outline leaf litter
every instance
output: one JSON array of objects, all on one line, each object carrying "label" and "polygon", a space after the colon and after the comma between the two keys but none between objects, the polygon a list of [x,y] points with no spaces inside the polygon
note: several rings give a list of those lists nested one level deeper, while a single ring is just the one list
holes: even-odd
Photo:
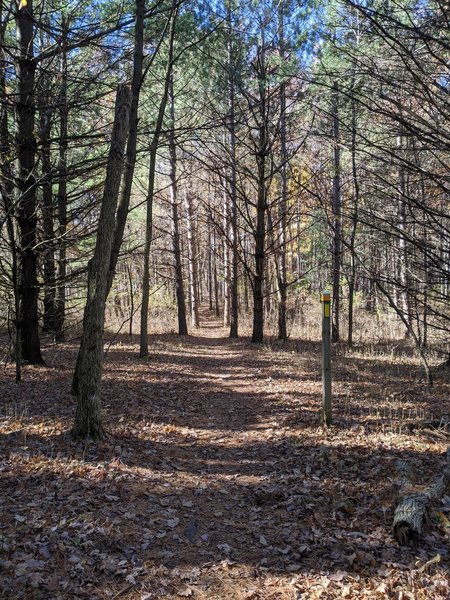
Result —
[{"label": "leaf litter", "polygon": [[414,364],[374,366],[374,361],[343,354],[335,358],[334,401],[335,425],[327,430],[320,427],[320,346],[311,342],[255,347],[246,341],[229,341],[217,321],[204,314],[209,323],[194,337],[154,336],[150,359],[138,360],[136,340],[119,338],[108,352],[104,370],[103,399],[107,437],[100,445],[73,443],[69,434],[75,403],[68,391],[77,348],[71,343],[46,350],[47,367],[25,367],[25,382],[15,386],[11,367],[2,372],[0,382],[3,403],[0,444],[1,458],[0,598],[13,599],[109,599],[148,600],[157,598],[242,599],[327,599],[342,598],[449,599],[449,495],[436,505],[418,548],[400,548],[392,537],[391,526],[397,491],[396,460],[409,461],[421,486],[439,469],[447,443],[446,435],[433,436],[407,425],[423,414],[436,419],[449,412],[449,382],[438,382],[432,392],[423,387]]}]

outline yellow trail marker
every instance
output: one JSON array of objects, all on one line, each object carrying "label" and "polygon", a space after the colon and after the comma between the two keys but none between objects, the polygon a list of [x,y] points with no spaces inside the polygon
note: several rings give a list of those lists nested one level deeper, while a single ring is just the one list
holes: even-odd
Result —
[{"label": "yellow trail marker", "polygon": [[331,312],[330,308],[331,304],[331,293],[327,291],[323,291],[321,295],[321,301],[323,306],[322,317],[322,369],[323,391],[323,398],[322,417],[324,424],[328,426],[332,424],[332,408],[331,385],[331,343],[330,339],[331,327]]}]

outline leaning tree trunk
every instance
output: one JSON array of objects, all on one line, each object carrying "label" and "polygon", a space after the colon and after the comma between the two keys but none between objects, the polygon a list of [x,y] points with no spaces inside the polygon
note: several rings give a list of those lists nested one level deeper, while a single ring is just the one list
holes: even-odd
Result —
[{"label": "leaning tree trunk", "polygon": [[136,161],[137,147],[138,114],[139,100],[143,76],[145,0],[136,0],[133,69],[131,88],[132,97],[129,121],[129,128],[126,152],[123,181],[115,224],[114,235],[112,244],[110,270],[108,277],[107,295],[111,288],[119,256],[129,209],[134,174]]},{"label": "leaning tree trunk", "polygon": [[83,322],[83,331],[79,356],[78,389],[79,395],[72,434],[75,439],[87,439],[100,440],[103,434],[100,405],[100,393],[103,350],[105,306],[113,235],[113,230],[122,170],[124,150],[128,128],[129,113],[131,97],[129,87],[120,85],[117,92],[114,122],[108,161],[94,255],[88,266],[88,293]]},{"label": "leaning tree trunk", "polygon": [[36,150],[35,129],[35,105],[34,101],[36,64],[33,55],[34,20],[32,0],[22,3],[16,14],[17,36],[19,55],[17,62],[17,94],[16,111],[17,133],[16,141],[18,165],[17,184],[18,191],[17,218],[19,232],[18,265],[18,285],[20,300],[21,334],[22,358],[31,363],[43,363],[40,346],[38,323],[38,295],[36,233],[37,227],[35,161]]}]

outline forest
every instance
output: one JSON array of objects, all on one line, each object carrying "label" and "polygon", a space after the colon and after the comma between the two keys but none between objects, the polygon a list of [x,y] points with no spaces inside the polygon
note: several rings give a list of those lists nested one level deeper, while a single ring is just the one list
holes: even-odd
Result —
[{"label": "forest", "polygon": [[[450,3],[443,0],[0,0],[0,598],[13,600],[197,598],[215,600],[412,599],[449,600],[450,590]],[[329,413],[322,406],[323,336],[330,321],[332,389]],[[330,315],[323,307],[324,291],[330,294]]]}]

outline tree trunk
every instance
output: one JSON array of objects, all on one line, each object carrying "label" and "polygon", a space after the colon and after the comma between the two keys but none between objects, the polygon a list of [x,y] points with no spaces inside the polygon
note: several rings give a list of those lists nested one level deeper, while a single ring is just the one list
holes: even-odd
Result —
[{"label": "tree trunk", "polygon": [[[41,155],[42,171],[42,216],[44,239],[43,261],[44,297],[43,331],[55,334],[57,329],[56,286],[56,275],[54,247],[55,243],[53,194],[50,139],[52,110],[48,107],[41,111],[40,120]],[[48,98],[46,103],[43,98],[43,104],[48,103]]]},{"label": "tree trunk", "polygon": [[130,89],[122,84],[118,89],[116,98],[115,115],[98,227],[94,255],[88,265],[88,292],[83,323],[83,333],[80,347],[79,360],[78,387],[79,395],[72,434],[75,439],[87,439],[100,440],[103,436],[103,429],[101,415],[100,396],[104,330],[105,307],[116,209],[122,172],[124,151],[128,129],[128,123],[131,99]]},{"label": "tree trunk", "polygon": [[[287,176],[287,158],[286,109],[286,87],[284,82],[281,82],[279,95],[280,105],[280,157],[281,161],[280,178],[280,188],[279,211],[278,220],[279,232],[276,256],[277,264],[278,304],[278,339],[284,341],[287,339],[286,311],[287,305],[287,283],[286,258],[287,204],[288,199]],[[281,61],[285,62],[284,33],[284,27],[283,2],[280,2],[278,10],[279,30],[279,53]]]},{"label": "tree trunk", "polygon": [[341,176],[340,143],[339,118],[339,94],[338,84],[335,82],[333,90],[333,140],[334,144],[333,157],[334,169],[332,207],[333,217],[333,239],[332,262],[332,282],[333,286],[332,299],[332,341],[337,343],[340,339],[340,288],[342,232],[341,217],[342,208],[341,203]]},{"label": "tree trunk", "polygon": [[126,153],[123,181],[119,204],[117,211],[111,254],[111,261],[108,279],[107,295],[111,288],[123,238],[129,207],[136,161],[138,116],[139,99],[143,76],[144,40],[144,28],[145,0],[136,0],[135,19],[134,45],[133,70],[131,88],[132,96],[129,123],[129,128]]},{"label": "tree trunk", "polygon": [[16,211],[19,231],[18,264],[18,284],[20,300],[22,358],[31,363],[43,363],[40,346],[38,323],[38,296],[36,234],[37,223],[35,163],[36,148],[35,133],[35,106],[34,101],[36,65],[33,56],[33,9],[32,0],[25,5],[22,3],[16,14],[17,38],[20,53],[17,62],[17,94],[16,111],[17,133],[16,141],[18,164],[17,186],[19,196]]},{"label": "tree trunk", "polygon": [[175,278],[175,287],[178,317],[178,331],[179,335],[188,335],[187,325],[182,263],[180,234],[179,229],[179,211],[178,200],[177,177],[177,160],[175,136],[175,104],[173,78],[173,71],[170,75],[169,94],[170,120],[169,141],[170,167],[170,193],[172,212],[172,239],[174,260]]},{"label": "tree trunk", "polygon": [[199,319],[199,301],[198,278],[198,263],[196,245],[196,240],[194,222],[194,209],[190,190],[186,190],[185,201],[186,205],[187,223],[188,260],[189,268],[190,300],[191,316],[191,320],[193,327],[198,328],[200,324]]},{"label": "tree trunk", "polygon": [[397,504],[394,515],[393,528],[394,537],[400,545],[417,546],[419,542],[423,524],[426,518],[429,506],[433,500],[439,499],[446,493],[450,480],[450,448],[447,451],[447,461],[442,474],[437,475],[428,487],[421,491],[407,492],[412,486],[409,476],[409,468],[403,461],[399,461],[397,466],[401,474],[401,485],[404,489],[400,490],[401,496]]},{"label": "tree trunk", "polygon": [[207,251],[208,265],[208,288],[209,310],[212,311],[213,309],[213,298],[214,300],[213,291],[213,253],[211,227],[211,221],[212,220],[208,219],[207,227],[208,237],[208,247]]},{"label": "tree trunk", "polygon": [[[405,317],[405,321],[407,324],[405,328],[405,338],[411,337],[411,329],[412,325],[410,301],[408,289],[408,281],[407,268],[408,258],[407,254],[406,229],[407,225],[406,220],[406,185],[404,164],[400,164],[398,174],[398,227],[400,234],[398,240],[398,258],[397,263],[400,300],[401,309]],[[397,138],[397,147],[400,152],[403,150],[403,135],[401,130]],[[403,161],[403,156],[399,158]]]},{"label": "tree trunk", "polygon": [[355,248],[358,219],[359,202],[360,192],[356,158],[356,134],[357,120],[355,100],[352,97],[352,129],[351,150],[352,172],[354,195],[353,202],[352,226],[349,243],[350,261],[350,270],[348,282],[349,297],[348,316],[348,339],[347,343],[349,348],[353,348],[354,299],[356,275],[356,263]]},{"label": "tree trunk", "polygon": [[259,69],[258,73],[259,95],[259,119],[258,128],[259,138],[256,156],[257,162],[257,194],[256,217],[256,227],[254,231],[255,247],[254,255],[255,259],[255,269],[252,288],[253,294],[253,320],[252,343],[262,343],[264,336],[264,287],[266,258],[265,254],[266,232],[267,193],[266,170],[266,162],[268,139],[268,122],[265,82],[266,75],[265,66],[265,50],[261,49],[258,59]]},{"label": "tree trunk", "polygon": [[230,164],[230,179],[229,183],[230,205],[230,247],[231,251],[230,272],[230,287],[229,292],[230,303],[229,310],[230,338],[238,338],[239,300],[238,295],[239,273],[238,250],[238,215],[236,181],[236,134],[235,111],[235,65],[234,54],[233,33],[232,10],[230,1],[227,7],[228,35],[227,43],[228,49],[228,125]]},{"label": "tree trunk", "polygon": [[133,279],[133,275],[132,270],[128,262],[126,265],[126,269],[128,281],[129,295],[129,336],[132,337],[133,333],[134,307],[134,294]]},{"label": "tree trunk", "polygon": [[265,164],[264,157],[261,157],[258,165],[258,190],[257,213],[257,220],[255,234],[255,272],[253,280],[253,320],[252,343],[262,343],[264,336],[264,291],[265,269],[265,247],[266,225],[266,198],[265,175]]},{"label": "tree trunk", "polygon": [[228,207],[229,202],[226,177],[223,177],[223,227],[224,231],[223,242],[223,323],[224,327],[229,327],[231,322],[230,313],[230,255],[229,242],[230,232],[229,205]]},{"label": "tree trunk", "polygon": [[[6,96],[6,57],[3,49],[4,39],[4,32],[2,28],[0,44],[0,117],[0,194],[2,198],[5,215],[9,245],[11,254],[11,273],[14,302],[14,323],[15,327],[14,350],[14,356],[16,369],[15,378],[17,383],[21,381],[22,373],[21,338],[20,296],[18,284],[18,261],[16,235],[13,218],[14,210],[14,178],[11,161],[13,150],[8,124],[8,118]],[[2,17],[3,4],[0,4],[0,22],[3,22]]]},{"label": "tree trunk", "polygon": [[217,245],[217,233],[214,227],[213,234],[213,276],[214,296],[214,300],[215,316],[218,317],[220,316],[219,291],[219,287],[217,263],[218,250]]},{"label": "tree trunk", "polygon": [[60,116],[58,174],[59,178],[58,185],[57,201],[58,223],[58,250],[56,270],[56,303],[55,307],[56,311],[55,323],[56,341],[64,341],[65,337],[64,329],[65,317],[66,293],[67,255],[67,243],[65,239],[67,228],[67,157],[68,143],[67,139],[68,129],[67,79],[67,54],[65,48],[67,41],[67,29],[64,21],[62,27],[63,31],[62,36],[63,51],[61,57],[61,84],[59,118]]},{"label": "tree trunk", "polygon": [[153,206],[156,164],[157,152],[169,93],[170,83],[173,66],[173,48],[177,11],[172,11],[170,18],[169,45],[165,76],[165,85],[163,95],[160,102],[157,119],[150,147],[149,169],[146,202],[146,220],[144,254],[144,261],[142,291],[142,299],[140,319],[140,349],[139,356],[142,358],[148,356],[148,318],[150,291],[150,253],[153,231]]}]

